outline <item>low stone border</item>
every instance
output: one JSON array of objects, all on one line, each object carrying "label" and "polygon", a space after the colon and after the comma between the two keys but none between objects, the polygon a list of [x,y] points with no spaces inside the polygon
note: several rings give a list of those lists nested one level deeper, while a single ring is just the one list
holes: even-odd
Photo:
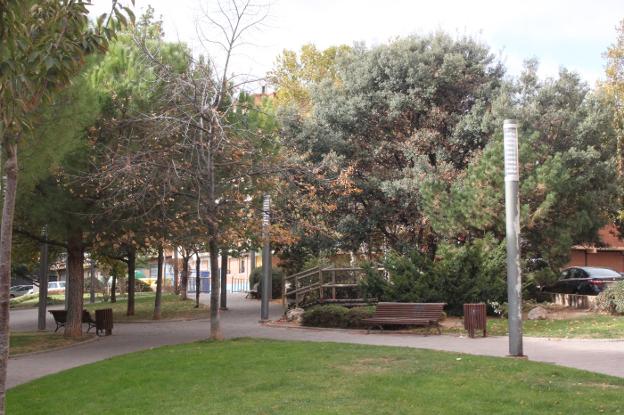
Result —
[{"label": "low stone border", "polygon": [[357,334],[366,334],[366,330],[362,329],[353,329],[331,328],[318,327],[304,326],[300,326],[281,324],[274,321],[269,321],[265,322],[261,322],[260,324],[267,327],[274,328],[293,329],[317,331],[328,331],[348,333]]},{"label": "low stone border", "polygon": [[561,341],[563,342],[568,341],[585,342],[594,341],[598,341],[607,343],[614,342],[624,342],[624,338],[586,338],[564,337],[548,337],[532,336],[528,336],[524,335],[523,337],[528,338],[541,340],[554,341]]},{"label": "low stone border", "polygon": [[94,342],[100,339],[100,337],[96,335],[93,335],[92,338],[87,339],[83,341],[78,342],[63,346],[42,350],[37,351],[18,354],[9,356],[9,361],[10,359],[26,357],[34,355],[62,350],[82,345]]},{"label": "low stone border", "polygon": [[571,308],[579,309],[588,310],[595,308],[596,304],[596,300],[597,296],[583,295],[574,294],[552,293],[547,293],[551,295],[555,304]]},{"label": "low stone border", "polygon": [[117,321],[113,320],[114,325],[119,324],[139,324],[162,323],[174,322],[197,321],[204,320],[209,321],[210,319],[209,315],[208,317],[187,318],[183,318],[165,319],[155,320],[151,319],[149,320],[139,320],[121,321]]},{"label": "low stone border", "polygon": [[[274,321],[269,321],[261,324],[268,327],[274,328],[297,329],[317,331],[331,331],[347,333],[368,335],[365,329],[353,329],[331,328],[304,326],[299,325],[299,326],[283,324],[278,323]],[[386,331],[376,331],[369,333],[371,334],[398,335],[420,335],[425,337],[430,336],[427,334],[415,333],[402,330],[396,330],[390,331],[384,330]],[[442,333],[441,336],[462,337],[463,336],[456,336],[449,334]],[[440,336],[439,334],[433,334],[431,335]],[[490,336],[494,338],[499,336]]]},{"label": "low stone border", "polygon": [[[273,328],[297,329],[319,331],[328,331],[343,332],[355,334],[362,334],[366,335],[366,329],[353,329],[331,328],[316,327],[286,324],[277,323],[276,321],[269,321],[261,324]],[[624,338],[618,338],[614,339],[610,338],[578,338],[570,337],[566,338],[558,337],[551,337],[531,336],[523,335],[524,338],[527,338],[550,341],[559,341],[563,342],[568,341],[598,341],[607,343],[616,342],[624,342]],[[403,331],[375,331],[370,334],[399,335],[417,335],[428,336],[427,334],[415,333]],[[463,338],[468,337],[467,334],[462,334],[442,333],[441,335],[450,337]],[[492,335],[488,334],[487,338],[507,337],[508,336]],[[479,336],[474,338],[474,340],[485,338],[483,337]]]}]

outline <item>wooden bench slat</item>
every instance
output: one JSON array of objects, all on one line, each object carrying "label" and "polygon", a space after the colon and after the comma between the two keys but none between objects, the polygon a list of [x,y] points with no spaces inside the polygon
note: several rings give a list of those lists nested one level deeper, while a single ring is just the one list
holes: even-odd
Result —
[{"label": "wooden bench slat", "polygon": [[368,333],[373,326],[378,326],[383,329],[382,325],[413,325],[436,326],[440,334],[439,322],[442,317],[445,303],[407,303],[384,302],[378,303],[377,308],[373,316],[362,321],[369,323]]}]

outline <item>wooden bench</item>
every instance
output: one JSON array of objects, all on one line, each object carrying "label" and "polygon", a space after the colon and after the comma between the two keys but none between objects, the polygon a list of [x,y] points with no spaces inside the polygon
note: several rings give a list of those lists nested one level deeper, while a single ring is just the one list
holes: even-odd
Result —
[{"label": "wooden bench", "polygon": [[446,303],[407,303],[385,302],[379,302],[375,312],[371,318],[364,319],[363,322],[368,323],[367,334],[374,327],[379,327],[382,331],[384,325],[398,325],[436,327],[438,334],[441,334],[439,323],[443,316],[443,309]]},{"label": "wooden bench", "polygon": [[[60,328],[65,326],[67,319],[67,310],[49,310],[49,312],[53,317],[56,324],[55,332],[57,332]],[[85,309],[82,313],[82,323],[88,324],[87,332],[89,332],[92,328],[96,327],[96,322],[91,316],[89,312]]]}]

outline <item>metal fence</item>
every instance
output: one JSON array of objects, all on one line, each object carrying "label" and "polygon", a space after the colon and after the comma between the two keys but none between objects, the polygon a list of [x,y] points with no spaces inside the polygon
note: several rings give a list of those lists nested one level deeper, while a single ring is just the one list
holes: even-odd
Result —
[{"label": "metal fence", "polygon": [[249,291],[249,279],[247,278],[232,278],[228,284],[227,288],[228,292],[234,293],[235,292],[244,292]]},{"label": "metal fence", "polygon": [[[211,282],[209,277],[200,277],[200,292],[203,293],[210,293],[211,289]],[[188,281],[188,287],[187,292],[190,293],[194,293],[196,289],[196,278],[194,277],[190,277]]]},{"label": "metal fence", "polygon": [[[249,282],[248,278],[228,278],[227,291],[231,293],[241,292],[245,292],[249,290]],[[211,289],[211,283],[209,273],[208,271],[202,271],[200,275],[200,293],[210,293]],[[190,276],[188,280],[187,293],[194,293],[196,289],[196,279],[194,276]]]}]

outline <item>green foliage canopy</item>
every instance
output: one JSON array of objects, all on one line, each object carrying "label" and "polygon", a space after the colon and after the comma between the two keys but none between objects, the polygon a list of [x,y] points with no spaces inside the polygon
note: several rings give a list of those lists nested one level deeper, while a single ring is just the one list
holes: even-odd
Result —
[{"label": "green foliage canopy", "polygon": [[423,178],[430,174],[451,183],[487,143],[494,130],[490,120],[489,109],[502,81],[503,70],[486,47],[468,38],[455,40],[443,33],[424,37],[410,37],[370,49],[359,46],[337,60],[335,72],[338,80],[326,79],[313,85],[310,92],[313,108],[309,117],[285,109],[282,114],[285,145],[304,155],[306,161],[326,179],[316,184],[314,189],[320,197],[337,206],[329,225],[340,233],[340,248],[356,251],[365,245],[371,250],[386,244],[401,251],[414,245],[435,255],[436,235],[422,209],[420,189]]}]

